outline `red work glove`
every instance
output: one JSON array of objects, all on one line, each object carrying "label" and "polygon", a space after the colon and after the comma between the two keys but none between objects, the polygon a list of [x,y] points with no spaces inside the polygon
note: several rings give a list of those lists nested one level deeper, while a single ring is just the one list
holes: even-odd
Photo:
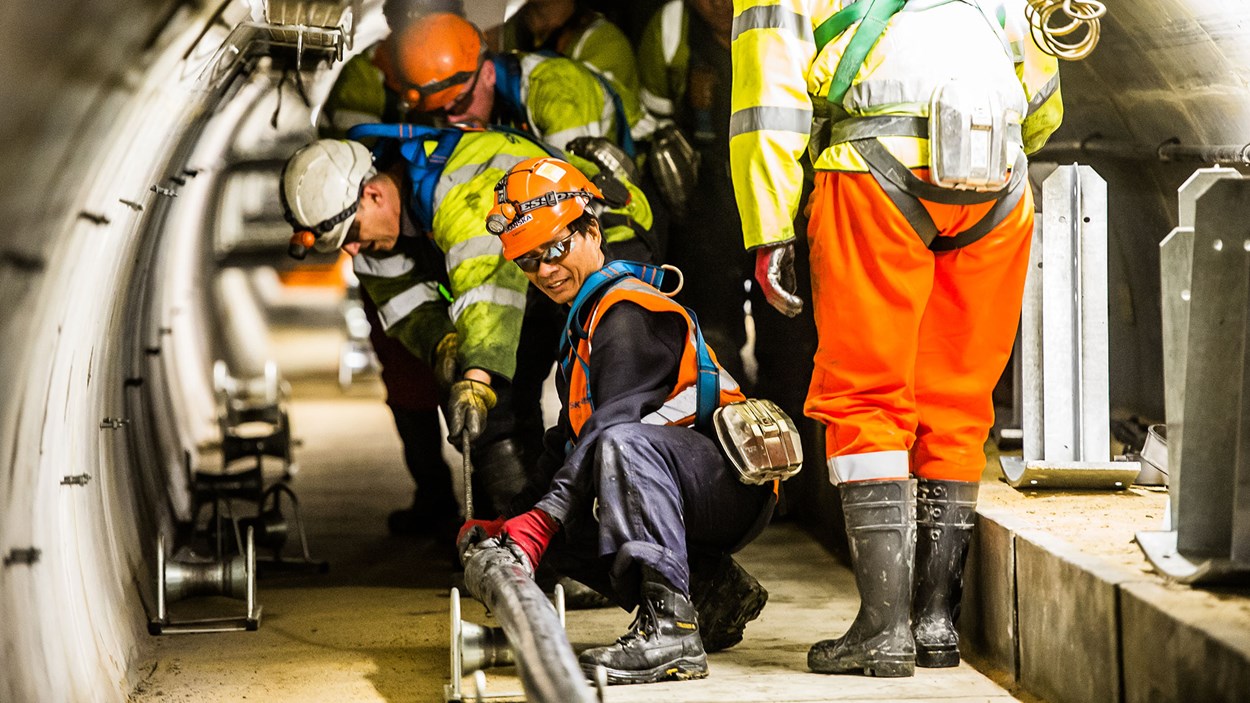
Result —
[{"label": "red work glove", "polygon": [[459,530],[456,540],[457,544],[462,543],[470,532],[476,527],[480,527],[484,533],[484,538],[497,537],[505,524],[506,518],[501,516],[493,520],[467,520]]},{"label": "red work glove", "polygon": [[755,278],[768,303],[788,317],[795,317],[803,310],[803,301],[795,294],[797,283],[794,266],[795,260],[794,241],[790,240],[782,243],[763,247],[756,250]]},{"label": "red work glove", "polygon": [[560,528],[559,523],[545,512],[539,509],[534,509],[505,521],[501,532],[513,544],[522,551],[529,561],[529,566],[532,570],[537,568],[552,538]]}]

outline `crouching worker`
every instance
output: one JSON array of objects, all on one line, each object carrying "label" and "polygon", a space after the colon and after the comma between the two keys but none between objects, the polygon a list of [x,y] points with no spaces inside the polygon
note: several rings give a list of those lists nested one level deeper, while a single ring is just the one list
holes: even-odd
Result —
[{"label": "crouching worker", "polygon": [[[724,647],[740,641],[745,623],[759,615],[768,593],[726,556],[755,538],[767,524],[776,502],[776,481],[745,484],[718,444],[711,429],[713,410],[744,399],[734,379],[723,370],[703,341],[693,314],[659,291],[664,271],[634,262],[610,261],[603,251],[600,224],[589,205],[601,196],[600,190],[569,164],[551,157],[518,162],[499,183],[487,228],[502,238],[504,257],[516,263],[534,286],[559,304],[570,306],[561,348],[557,386],[562,405],[559,424],[547,432],[543,457],[536,475],[541,484],[530,509],[506,521],[479,522],[462,531],[461,547],[466,560],[484,531],[533,569],[552,545],[549,557],[560,572],[594,587],[626,609],[638,608],[632,628],[612,645],[582,652],[579,660],[588,674],[603,664],[610,683],[640,683],[707,676],[705,634]],[[731,567],[727,577],[710,568],[692,603],[691,561]],[[717,633],[701,627],[696,608],[701,591],[707,596],[706,610],[715,612]]]}]

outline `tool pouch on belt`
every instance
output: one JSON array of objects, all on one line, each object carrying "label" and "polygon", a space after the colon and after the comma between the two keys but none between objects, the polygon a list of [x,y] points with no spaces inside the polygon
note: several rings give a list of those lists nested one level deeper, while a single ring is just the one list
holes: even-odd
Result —
[{"label": "tool pouch on belt", "polygon": [[932,96],[929,119],[930,161],[930,181],[939,187],[982,192],[1000,191],[1009,183],[1009,171],[1015,160],[1018,139],[1012,140],[1009,128],[1011,116],[996,91],[987,89],[970,81],[952,80],[939,87]]},{"label": "tool pouch on belt", "polygon": [[751,485],[758,485],[774,480],[785,480],[798,473],[802,465],[802,449],[799,434],[792,420],[772,401],[761,399],[749,399],[721,406],[714,412],[713,421],[717,437],[724,452],[737,471],[742,482]]}]

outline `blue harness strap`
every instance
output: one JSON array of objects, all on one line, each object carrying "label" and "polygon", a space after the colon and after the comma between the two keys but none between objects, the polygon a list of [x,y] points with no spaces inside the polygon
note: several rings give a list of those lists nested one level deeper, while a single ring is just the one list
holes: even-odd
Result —
[{"label": "blue harness strap", "polygon": [[[411,202],[413,220],[425,231],[431,231],[434,212],[433,195],[448,160],[465,132],[459,129],[404,124],[361,124],[348,129],[347,138],[355,140],[374,138],[379,140],[374,152],[377,158],[398,141],[398,152],[407,164],[413,192]],[[433,151],[427,154],[425,144],[431,141],[437,142]]]},{"label": "blue harness strap", "polygon": [[[662,284],[665,272],[662,268],[644,263],[619,260],[609,263],[588,277],[571,305],[559,351],[561,372],[567,383],[573,363],[578,363],[589,380],[588,359],[583,359],[577,352],[577,342],[590,338],[585,319],[601,298],[615,286],[627,278],[634,278],[659,289]],[[696,316],[692,310],[685,308],[694,326],[698,370],[696,416],[696,427],[707,428],[711,426],[712,416],[719,405],[720,391],[719,369],[713,361]],[[593,397],[588,383],[586,400],[594,407]]]}]

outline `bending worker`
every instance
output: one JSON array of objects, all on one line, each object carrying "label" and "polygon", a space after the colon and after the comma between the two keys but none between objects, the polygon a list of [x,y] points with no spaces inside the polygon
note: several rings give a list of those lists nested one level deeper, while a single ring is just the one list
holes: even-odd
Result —
[{"label": "bending worker", "polygon": [[[558,426],[548,431],[542,467],[548,476],[532,509],[501,523],[479,524],[533,569],[559,530],[565,534],[551,555],[559,571],[596,588],[627,609],[639,608],[632,628],[613,645],[586,650],[579,659],[588,674],[603,664],[610,683],[636,683],[705,677],[708,670],[700,623],[691,600],[690,557],[700,553],[725,554],[753,539],[766,525],[776,501],[775,484],[749,485],[741,481],[705,428],[694,428],[697,396],[709,410],[743,398],[736,384],[707,351],[692,315],[646,281],[661,283],[660,269],[630,262],[608,262],[598,219],[586,208],[601,193],[565,161],[547,158],[526,160],[513,167],[499,184],[488,226],[500,233],[505,257],[515,262],[531,283],[558,304],[570,306],[557,385],[563,408]],[[725,595],[734,602],[716,604],[735,619],[717,626],[737,632],[763,608],[763,596]],[[700,389],[701,367],[720,383]]]},{"label": "bending worker", "polygon": [[919,666],[953,666],[960,661],[952,615],[957,606],[984,455],[982,447],[993,420],[991,392],[1006,364],[1017,328],[1033,224],[1033,205],[1024,153],[1039,149],[1062,119],[1056,60],[1035,46],[1024,23],[1024,0],[970,0],[912,3],[901,0],[797,0],[782,7],[762,0],[735,0],[731,166],[747,249],[757,252],[756,276],[771,305],[794,315],[803,303],[793,293],[794,216],[802,184],[801,155],[808,145],[816,171],[808,231],[815,316],[820,340],[805,412],[826,425],[826,450],[831,481],[838,484],[862,607],[845,636],[817,643],[808,653],[809,668],[818,672],[909,676]]}]

